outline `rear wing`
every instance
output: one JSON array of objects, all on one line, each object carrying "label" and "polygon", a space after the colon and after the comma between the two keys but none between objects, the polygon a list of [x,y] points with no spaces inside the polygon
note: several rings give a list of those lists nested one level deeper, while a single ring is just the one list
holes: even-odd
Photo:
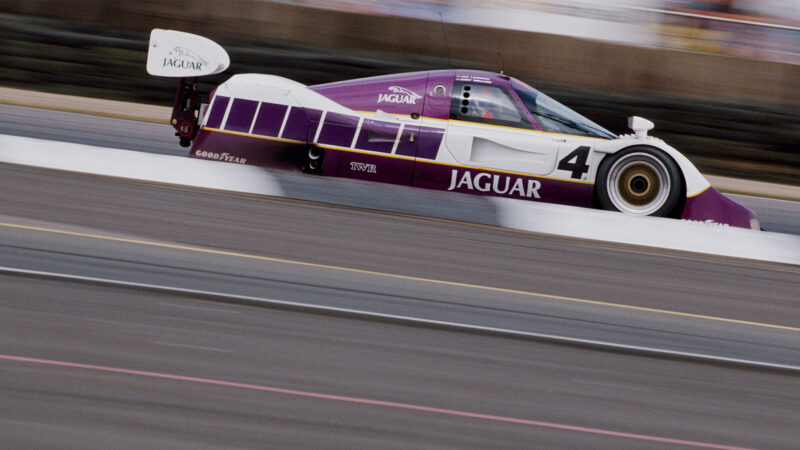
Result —
[{"label": "rear wing", "polygon": [[201,116],[202,103],[199,97],[199,77],[220,73],[227,69],[230,63],[229,55],[220,45],[204,37],[180,31],[153,29],[150,36],[146,68],[148,73],[155,76],[180,78],[175,98],[170,122],[180,139],[180,144],[185,147],[189,147],[197,134]]},{"label": "rear wing", "polygon": [[148,49],[147,72],[152,75],[166,77],[182,78],[187,77],[197,77],[216,74],[224,71],[230,65],[230,58],[226,51],[218,44],[204,37],[184,32],[170,30],[152,29]]}]

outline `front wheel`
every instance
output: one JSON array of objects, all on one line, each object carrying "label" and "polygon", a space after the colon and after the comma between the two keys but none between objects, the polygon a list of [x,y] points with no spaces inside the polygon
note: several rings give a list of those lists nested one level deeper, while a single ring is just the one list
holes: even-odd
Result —
[{"label": "front wheel", "polygon": [[601,207],[608,210],[615,210],[634,215],[673,216],[681,202],[683,183],[680,170],[674,161],[662,152],[650,147],[632,147],[605,158],[599,167],[595,187],[597,200]]}]

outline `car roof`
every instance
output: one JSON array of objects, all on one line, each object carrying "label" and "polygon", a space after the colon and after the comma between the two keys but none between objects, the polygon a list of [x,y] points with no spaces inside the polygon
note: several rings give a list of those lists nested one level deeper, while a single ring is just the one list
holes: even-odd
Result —
[{"label": "car roof", "polygon": [[507,85],[510,83],[511,77],[505,75],[487,71],[470,69],[445,69],[441,70],[436,70],[398,73],[344,80],[308,86],[312,88],[332,88],[349,86],[359,84],[363,82],[401,82],[432,77],[446,77],[450,76],[458,78],[473,80],[477,82],[481,80],[487,80],[483,82],[494,84]]}]

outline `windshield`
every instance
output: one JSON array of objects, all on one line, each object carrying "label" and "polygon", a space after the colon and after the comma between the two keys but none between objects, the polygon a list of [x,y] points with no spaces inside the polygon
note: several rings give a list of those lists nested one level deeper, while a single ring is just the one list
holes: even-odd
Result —
[{"label": "windshield", "polygon": [[614,134],[544,94],[517,79],[512,79],[512,87],[523,102],[528,111],[532,114],[534,119],[540,124],[543,131],[557,133],[611,139],[615,138]]}]

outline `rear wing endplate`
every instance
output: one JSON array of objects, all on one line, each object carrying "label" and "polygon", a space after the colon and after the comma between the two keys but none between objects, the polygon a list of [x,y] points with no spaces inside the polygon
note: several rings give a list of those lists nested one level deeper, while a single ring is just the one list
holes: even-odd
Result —
[{"label": "rear wing endplate", "polygon": [[157,76],[182,78],[187,77],[197,77],[216,74],[226,70],[230,63],[230,58],[226,51],[218,44],[204,37],[188,33],[173,30],[153,29],[151,32],[148,50],[147,67],[147,73]]}]

